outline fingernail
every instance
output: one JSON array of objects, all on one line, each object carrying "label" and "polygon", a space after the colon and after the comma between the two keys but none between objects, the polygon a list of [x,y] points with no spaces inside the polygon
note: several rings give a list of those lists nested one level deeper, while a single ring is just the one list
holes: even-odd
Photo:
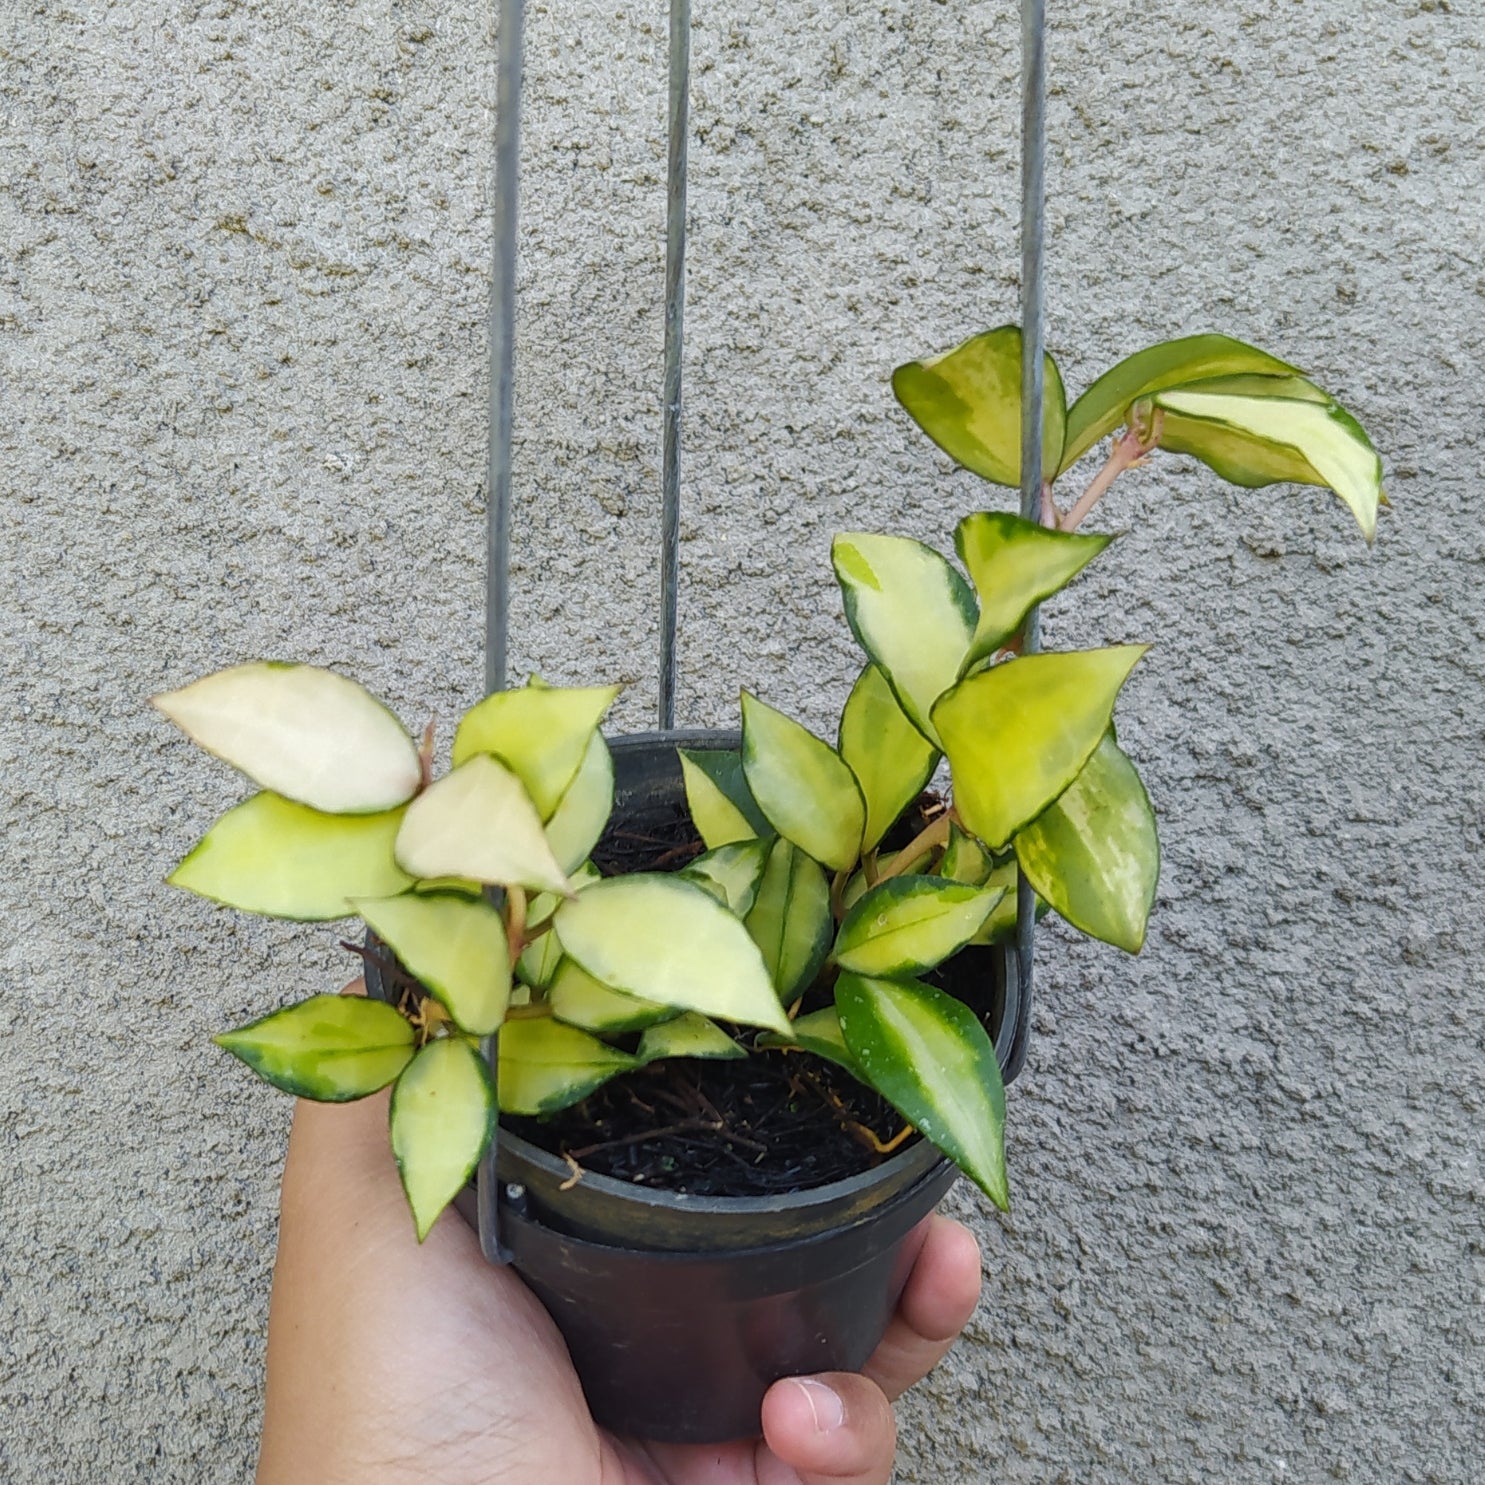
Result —
[{"label": "fingernail", "polygon": [[842,1401],[835,1391],[823,1383],[812,1379],[793,1379],[796,1386],[802,1390],[809,1404],[817,1433],[827,1433],[837,1429],[844,1423],[844,1410]]}]

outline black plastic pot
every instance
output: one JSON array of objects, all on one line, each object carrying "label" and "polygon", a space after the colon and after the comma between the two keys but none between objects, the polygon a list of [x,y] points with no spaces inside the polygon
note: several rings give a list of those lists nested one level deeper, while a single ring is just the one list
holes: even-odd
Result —
[{"label": "black plastic pot", "polygon": [[[500,1131],[501,1235],[516,1270],[543,1302],[563,1333],[596,1421],[620,1433],[672,1442],[711,1443],[758,1435],[762,1395],[781,1376],[860,1368],[881,1338],[922,1240],[922,1225],[958,1173],[927,1141],[917,1140],[869,1173],[814,1189],[768,1198],[715,1198],[656,1191],[590,1173],[564,1191],[572,1171],[557,1157],[504,1130]],[[629,828],[665,823],[684,810],[684,790],[675,748],[737,747],[737,734],[680,732],[615,739],[616,791],[614,819]],[[1015,955],[998,948],[962,954],[956,962],[982,977],[982,997],[1001,1066],[1015,1067],[1016,1003]],[[458,1200],[460,1211],[475,1225],[477,1206],[472,1186]],[[381,989],[373,969],[367,976],[373,995]]]}]

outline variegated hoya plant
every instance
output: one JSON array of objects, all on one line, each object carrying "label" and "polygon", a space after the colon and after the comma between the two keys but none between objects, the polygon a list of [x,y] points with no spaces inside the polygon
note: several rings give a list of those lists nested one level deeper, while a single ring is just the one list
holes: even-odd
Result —
[{"label": "variegated hoya plant", "polygon": [[[154,700],[194,740],[247,775],[261,790],[225,814],[171,875],[172,883],[239,909],[304,921],[359,915],[424,990],[397,1007],[365,998],[319,994],[217,1039],[265,1079],[300,1097],[343,1102],[391,1086],[391,1140],[420,1239],[468,1179],[489,1141],[496,1110],[537,1116],[573,1104],[610,1078],[664,1057],[727,1058],[803,1049],[840,1065],[883,1096],[1002,1207],[1007,1202],[1001,1081],[991,1041],[974,1011],[921,978],[968,944],[995,942],[1013,932],[1018,865],[1048,908],[1088,935],[1137,953],[1155,891],[1160,854],[1148,796],[1111,727],[1115,698],[1146,646],[1019,655],[1028,611],[1067,585],[1112,539],[1075,530],[1117,475],[1159,446],[1191,454],[1240,486],[1290,481],[1334,489],[1371,540],[1380,499],[1380,461],[1358,422],[1290,365],[1224,336],[1203,335],[1154,346],[1118,364],[1067,409],[1058,369],[1047,359],[1042,523],[984,511],[959,522],[956,565],[921,542],[894,535],[843,533],[831,550],[847,619],[868,661],[845,703],[835,747],[744,691],[741,751],[681,753],[689,810],[706,851],[679,872],[600,877],[588,860],[613,806],[613,765],[599,726],[617,688],[551,688],[538,681],[482,699],[457,724],[449,774],[433,779],[431,727],[419,746],[392,714],[353,681],[307,664],[241,664]],[[893,385],[901,404],[952,459],[996,485],[1019,486],[1020,332],[1013,326],[985,332],[941,357],[899,367]],[[1111,433],[1109,457],[1071,509],[1059,508],[1054,481]],[[942,760],[953,783],[945,808],[884,842],[911,813]],[[498,1080],[491,1079],[482,1041],[498,1031]]]}]

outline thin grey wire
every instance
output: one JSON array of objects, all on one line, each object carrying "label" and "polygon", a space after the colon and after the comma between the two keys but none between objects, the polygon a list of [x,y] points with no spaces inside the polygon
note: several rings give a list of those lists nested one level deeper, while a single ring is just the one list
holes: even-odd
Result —
[{"label": "thin grey wire", "polygon": [[680,452],[684,320],[691,0],[671,0],[669,39],[669,134],[667,180],[667,238],[666,249],[661,538],[661,602],[658,725],[664,731],[675,726],[677,670],[677,620],[679,565]]},{"label": "thin grey wire", "polygon": [[[1045,113],[1046,81],[1044,0],[1023,0],[1022,7],[1022,419],[1020,512],[1024,518],[1038,521],[1042,509],[1045,329],[1043,275],[1045,256]],[[1023,871],[1017,874],[1017,962],[1019,989],[1016,1006],[1017,1029],[1008,1066],[1003,1071],[1008,1080],[1018,1072],[1026,1056],[1032,996],[1035,894]],[[1040,649],[1039,614],[1034,608],[1025,623],[1022,654]]]}]

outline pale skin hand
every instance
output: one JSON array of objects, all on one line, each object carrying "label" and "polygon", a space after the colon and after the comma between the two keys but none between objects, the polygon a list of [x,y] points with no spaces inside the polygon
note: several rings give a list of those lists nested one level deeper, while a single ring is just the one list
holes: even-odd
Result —
[{"label": "pale skin hand", "polygon": [[559,1336],[538,1302],[511,1272],[486,1265],[473,1235],[456,1213],[446,1213],[419,1248],[387,1144],[387,1095],[344,1106],[298,1105],[283,1179],[280,1235],[270,1312],[266,1411],[256,1485],[682,1485],[887,1485],[896,1436],[889,1402],[921,1378],[945,1355],[977,1302],[981,1272],[975,1240],[960,1224],[935,1216],[921,1229],[922,1247],[896,1315],[864,1373],[777,1382],[763,1402],[763,1439],[717,1446],[675,1446],[616,1439],[596,1428]]}]

